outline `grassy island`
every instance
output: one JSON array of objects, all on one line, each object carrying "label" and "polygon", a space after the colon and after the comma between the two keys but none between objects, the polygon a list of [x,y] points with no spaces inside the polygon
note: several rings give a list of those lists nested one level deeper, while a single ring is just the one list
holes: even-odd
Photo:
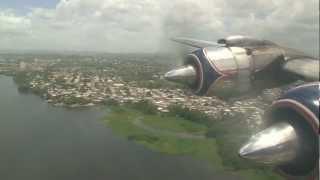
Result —
[{"label": "grassy island", "polygon": [[235,175],[239,175],[249,180],[267,180],[271,179],[275,180],[282,179],[268,167],[260,166],[256,164],[248,162],[239,158],[237,152],[240,146],[249,136],[248,130],[234,120],[211,120],[200,112],[188,110],[178,106],[171,107],[171,113],[158,113],[154,107],[149,102],[139,102],[139,103],[123,105],[112,105],[108,114],[105,119],[108,127],[112,128],[114,132],[128,139],[144,146],[154,151],[174,155],[185,155],[210,162],[215,170],[222,171],[226,171]]}]

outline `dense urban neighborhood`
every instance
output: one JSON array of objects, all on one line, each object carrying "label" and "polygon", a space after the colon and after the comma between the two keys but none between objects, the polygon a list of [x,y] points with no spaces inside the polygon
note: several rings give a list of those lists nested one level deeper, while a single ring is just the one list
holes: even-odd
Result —
[{"label": "dense urban neighborhood", "polygon": [[202,112],[215,119],[242,117],[240,119],[245,119],[250,126],[255,127],[262,123],[260,120],[264,110],[280,93],[282,89],[269,89],[256,96],[239,99],[225,100],[215,97],[200,97],[192,94],[188,89],[169,82],[163,79],[163,75],[177,60],[168,61],[168,58],[164,56],[148,55],[122,55],[88,56],[81,56],[69,55],[61,56],[29,55],[22,58],[18,55],[13,58],[11,54],[10,56],[3,56],[0,60],[0,73],[13,76],[21,92],[32,92],[41,96],[48,102],[56,106],[65,106],[73,108],[87,106],[103,105],[111,101],[122,104],[143,101],[148,101],[157,107],[157,110],[161,112],[169,112],[169,106],[178,105],[188,109]]}]

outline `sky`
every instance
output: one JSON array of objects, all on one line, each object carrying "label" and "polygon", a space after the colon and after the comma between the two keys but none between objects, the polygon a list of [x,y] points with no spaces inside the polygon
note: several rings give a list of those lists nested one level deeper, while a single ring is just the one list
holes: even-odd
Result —
[{"label": "sky", "polygon": [[319,56],[319,0],[186,0],[69,0],[0,0],[0,50],[51,50],[58,51],[63,50],[86,51],[121,52],[163,52],[172,51],[174,44],[167,39],[179,36],[215,41],[220,38],[232,35],[246,35],[271,40],[283,45],[300,49],[311,55]]}]

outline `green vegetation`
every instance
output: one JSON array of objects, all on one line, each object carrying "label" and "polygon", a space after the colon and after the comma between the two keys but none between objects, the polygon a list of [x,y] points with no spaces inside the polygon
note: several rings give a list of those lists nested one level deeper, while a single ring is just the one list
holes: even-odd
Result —
[{"label": "green vegetation", "polygon": [[140,101],[136,103],[128,104],[127,106],[139,111],[140,111],[145,114],[155,114],[157,113],[157,109],[153,104],[148,101],[145,100],[141,100],[143,101]]},{"label": "green vegetation", "polygon": [[184,120],[184,119],[179,117],[165,116],[157,116],[147,115],[143,115],[143,123],[148,126],[154,128],[167,131],[185,133],[189,133],[201,135],[205,135],[207,131],[207,127],[201,124],[199,124]]},{"label": "green vegetation", "polygon": [[14,73],[13,79],[14,81],[18,87],[18,91],[24,93],[29,93],[31,92],[44,98],[46,93],[47,93],[47,87],[43,86],[39,86],[31,87],[30,82],[31,84],[32,80],[42,78],[40,79],[47,80],[48,76],[48,74],[46,73],[32,72],[22,72],[16,71],[18,72]]},{"label": "green vegetation", "polygon": [[71,97],[66,97],[64,98],[64,102],[66,105],[81,104],[86,104],[90,103],[90,100],[80,97],[69,96]]},{"label": "green vegetation", "polygon": [[119,134],[154,151],[174,155],[187,155],[210,162],[215,170],[226,171],[244,177],[249,180],[255,180],[282,179],[278,175],[273,172],[271,168],[260,166],[256,164],[248,162],[238,157],[237,152],[242,143],[249,138],[249,132],[245,125],[239,123],[235,120],[211,120],[201,112],[193,111],[177,106],[170,107],[172,113],[158,113],[154,111],[155,107],[146,101],[125,105],[111,105],[111,111],[105,120],[109,127],[113,129],[115,133]]},{"label": "green vegetation", "polygon": [[170,106],[169,107],[169,111],[171,116],[179,117],[184,119],[190,121],[201,124],[203,124],[209,127],[213,124],[213,121],[205,114],[199,111],[195,110],[190,110],[187,108],[183,107],[179,105],[172,105]]},{"label": "green vegetation", "polygon": [[19,86],[19,90],[23,91],[27,91],[29,88],[29,82],[31,78],[24,73],[16,73],[16,74],[13,78],[14,82]]},{"label": "green vegetation", "polygon": [[[189,155],[203,159],[210,158],[210,161],[214,163],[215,167],[219,167],[222,161],[218,154],[215,141],[214,139],[200,138],[198,137],[204,137],[207,128],[203,125],[188,121],[181,118],[168,117],[167,115],[152,114],[145,114],[135,109],[126,106],[126,107],[111,107],[111,113],[107,115],[106,121],[108,124],[115,132],[124,136],[131,140],[144,145],[152,150],[173,155]],[[141,121],[147,129],[135,124],[135,120],[141,120]],[[164,133],[160,133],[162,129]]]}]

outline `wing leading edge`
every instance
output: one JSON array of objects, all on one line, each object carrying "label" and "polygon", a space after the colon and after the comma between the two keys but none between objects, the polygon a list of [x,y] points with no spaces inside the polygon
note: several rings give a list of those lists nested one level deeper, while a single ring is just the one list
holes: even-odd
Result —
[{"label": "wing leading edge", "polygon": [[171,40],[176,42],[179,43],[194,47],[199,48],[210,47],[214,46],[214,47],[218,46],[218,47],[222,45],[215,42],[200,40],[189,38],[178,37],[176,38],[171,38]]}]

